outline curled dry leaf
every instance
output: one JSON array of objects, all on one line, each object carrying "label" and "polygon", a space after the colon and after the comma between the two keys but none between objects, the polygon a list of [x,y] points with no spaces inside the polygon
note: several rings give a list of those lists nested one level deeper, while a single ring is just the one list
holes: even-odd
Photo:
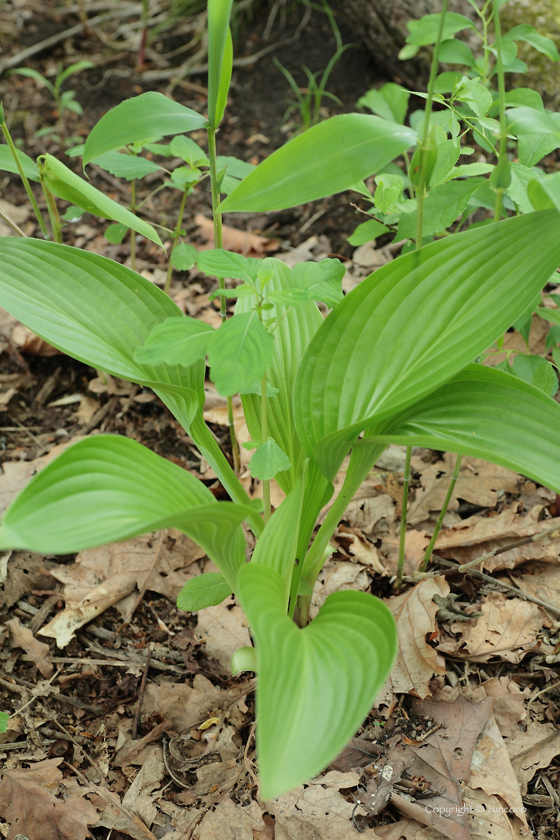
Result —
[{"label": "curled dry leaf", "polygon": [[443,575],[432,578],[427,578],[410,590],[385,602],[396,619],[399,638],[399,652],[391,673],[389,681],[393,693],[411,693],[423,699],[431,693],[428,684],[433,674],[445,674],[445,665],[435,649],[425,639],[434,633],[436,625],[435,618],[439,606],[432,600],[434,595],[446,596],[451,591]]},{"label": "curled dry leaf", "polygon": [[[248,256],[256,256],[268,252],[276,251],[279,245],[278,241],[237,229],[224,224],[222,228],[223,249],[233,251]],[[200,247],[200,251],[206,248],[214,248],[214,229],[212,220],[200,214],[195,215],[195,221],[199,228],[200,235],[208,241],[208,245]]]},{"label": "curled dry leaf", "polygon": [[47,679],[51,677],[54,671],[53,665],[49,658],[49,645],[37,640],[30,629],[22,625],[17,617],[15,617],[6,622],[6,626],[9,628],[12,646],[21,648],[28,654],[43,676]]},{"label": "curled dry leaf", "polygon": [[[63,595],[67,607],[59,613],[39,632],[43,635],[56,638],[58,647],[65,647],[73,637],[76,630],[116,603],[123,618],[128,620],[135,605],[138,591],[142,587],[157,592],[174,601],[186,581],[202,570],[201,566],[194,564],[206,554],[189,538],[172,529],[163,533],[163,537],[148,534],[137,538],[81,552],[73,565],[53,567],[52,575],[65,584]],[[210,570],[209,563],[203,569]],[[143,586],[149,573],[147,585]]]},{"label": "curled dry leaf", "polygon": [[443,638],[443,630],[440,635],[441,639],[439,649],[475,662],[486,662],[495,656],[512,663],[518,663],[536,643],[536,635],[543,625],[545,617],[538,605],[515,598],[509,599],[499,593],[490,593],[485,602],[480,608],[483,616],[470,622],[456,622],[449,627],[455,638]]},{"label": "curled dry leaf", "polygon": [[58,767],[62,758],[44,760],[35,764],[30,769],[18,769],[4,772],[0,786],[0,816],[10,825],[6,840],[13,840],[18,835],[25,835],[31,840],[85,840],[90,834],[87,826],[97,823],[97,810],[86,800],[79,796],[63,801],[53,795],[62,780],[62,774]]},{"label": "curled dry leaf", "polygon": [[51,357],[57,355],[62,355],[61,351],[49,344],[23,325],[18,323],[13,328],[11,332],[11,341],[21,352],[30,355],[44,357]]},{"label": "curled dry leaf", "polygon": [[549,767],[555,756],[560,755],[560,732],[552,723],[539,723],[535,721],[529,724],[526,731],[520,730],[505,742],[513,768],[516,774],[521,795],[526,795],[528,783],[539,769]]},{"label": "curled dry leaf", "polygon": [[507,807],[522,820],[525,826],[527,826],[519,785],[507,749],[496,722],[492,716],[487,722],[479,738],[476,749],[472,759],[471,773],[468,782],[471,789],[480,789],[490,796],[498,796]]},{"label": "curled dry leaf", "polygon": [[493,704],[493,714],[503,739],[512,737],[520,731],[518,724],[527,717],[526,704],[531,692],[529,688],[523,689],[513,680],[505,676],[498,678],[493,678],[485,682],[481,686],[487,696],[492,698]]},{"label": "curled dry leaf", "polygon": [[[503,467],[497,466],[475,458],[465,458],[462,462],[460,471],[448,509],[453,512],[459,505],[458,499],[485,507],[495,507],[498,499],[497,491],[513,493],[518,492],[521,476]],[[420,476],[423,489],[417,492],[415,501],[411,504],[408,518],[411,524],[417,524],[429,518],[432,512],[438,512],[442,509],[449,485],[456,456],[448,453],[444,460],[428,466],[416,458],[415,463],[420,469]]]},{"label": "curled dry leaf", "polygon": [[236,650],[241,647],[251,646],[251,640],[246,619],[241,608],[234,603],[234,599],[231,597],[217,606],[207,608],[198,612],[198,625],[196,631],[197,638],[204,640],[208,656],[218,661],[226,674],[231,675],[231,659]]},{"label": "curled dry leaf", "polygon": [[[503,548],[519,539],[535,535],[555,525],[555,519],[537,521],[544,505],[536,505],[526,514],[518,513],[519,503],[515,504],[493,517],[483,518],[475,516],[465,520],[453,528],[441,532],[436,545],[436,550],[441,556],[451,558],[461,563],[467,563],[487,552]],[[484,561],[484,568],[489,571],[515,567],[531,559],[557,564],[560,553],[560,538],[529,543],[502,553]],[[560,518],[557,518],[558,525],[560,529]]]},{"label": "curled dry leaf", "polygon": [[341,560],[332,560],[324,565],[318,576],[316,585],[313,591],[310,613],[310,617],[314,618],[327,597],[334,592],[351,589],[359,591],[365,591],[370,587],[371,579],[364,567],[353,562]]}]

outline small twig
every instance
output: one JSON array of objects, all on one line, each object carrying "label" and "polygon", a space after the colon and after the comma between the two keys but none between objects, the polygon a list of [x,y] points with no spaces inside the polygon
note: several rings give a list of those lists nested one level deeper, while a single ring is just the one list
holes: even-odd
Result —
[{"label": "small twig", "polygon": [[459,474],[462,457],[460,453],[456,458],[455,464],[452,476],[444,502],[432,536],[426,550],[422,563],[419,568],[421,572],[425,571],[429,564],[437,540],[442,527],[444,518],[451,500]]},{"label": "small twig", "polygon": [[[528,719],[531,706],[534,701],[540,696],[546,693],[551,690],[560,686],[560,680],[538,691],[532,695],[528,702],[527,706],[526,715],[526,719]],[[534,747],[530,748],[534,750]]]},{"label": "small twig", "polygon": [[401,517],[398,560],[397,574],[394,586],[398,592],[402,584],[404,567],[406,535],[408,502],[410,475],[410,468],[412,448],[407,446],[403,480],[403,488]]},{"label": "small twig", "polygon": [[0,220],[4,221],[19,237],[27,238],[27,235],[21,230],[13,219],[4,211],[0,207]]},{"label": "small twig", "polygon": [[136,740],[140,715],[147,679],[150,663],[154,649],[153,641],[149,647],[146,658],[146,662],[143,673],[139,691],[133,725],[132,732],[132,740]]},{"label": "small twig", "polygon": [[173,780],[177,784],[181,787],[186,789],[192,786],[183,782],[178,778],[170,768],[167,756],[167,740],[165,737],[162,739],[163,749],[163,760],[165,768],[168,774]]}]

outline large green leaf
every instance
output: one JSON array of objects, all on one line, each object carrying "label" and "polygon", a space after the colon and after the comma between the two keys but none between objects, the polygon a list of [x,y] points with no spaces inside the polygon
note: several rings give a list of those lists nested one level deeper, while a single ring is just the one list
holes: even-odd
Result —
[{"label": "large green leaf", "polygon": [[[302,509],[306,472],[304,468],[300,473],[291,491],[272,515],[260,536],[252,556],[251,563],[259,565],[263,565],[276,571],[281,577],[284,582],[284,613],[287,609],[292,576],[296,571],[294,564],[297,554],[299,527]],[[303,564],[303,558],[299,558],[299,565],[299,578]]]},{"label": "large green leaf", "polygon": [[330,763],[354,734],[371,708],[376,695],[385,681],[397,651],[397,636],[394,621],[387,607],[379,600],[362,592],[346,591],[330,595],[311,624],[300,630],[286,614],[284,608],[285,586],[281,576],[273,569],[251,563],[239,569],[238,588],[241,602],[250,622],[257,649],[257,746],[262,800],[269,800],[314,777]]},{"label": "large green leaf", "polygon": [[313,337],[300,367],[294,393],[294,408],[298,435],[308,454],[316,457],[328,478],[333,478],[352,441],[362,429],[406,407],[437,388],[480,354],[526,310],[560,261],[560,215],[555,211],[542,211],[471,230],[428,245],[398,258],[367,278],[336,307]]},{"label": "large green leaf", "polygon": [[107,258],[66,246],[37,240],[7,237],[0,239],[0,305],[48,342],[77,359],[98,369],[154,389],[187,430],[203,403],[204,365],[202,361],[187,369],[178,366],[138,364],[134,360],[134,352],[144,344],[152,328],[170,318],[184,318],[179,308],[156,286],[131,270]]},{"label": "large green leaf", "polygon": [[[18,157],[25,175],[30,180],[39,181],[38,169],[36,163],[26,154],[18,149]],[[18,174],[19,172],[10,149],[7,145],[0,145],[0,170],[7,171]]]},{"label": "large green leaf", "polygon": [[373,116],[358,114],[347,114],[329,118],[294,138],[263,161],[234,189],[221,205],[222,212],[235,211],[252,212],[284,209],[337,193],[350,188],[384,166],[415,143],[418,135],[411,129]]},{"label": "large green leaf", "polygon": [[131,537],[147,532],[173,526],[188,534],[206,549],[231,584],[235,584],[238,568],[244,561],[244,541],[241,523],[248,513],[244,506],[218,502],[204,485],[187,472],[128,438],[114,435],[103,435],[83,440],[73,445],[36,475],[8,508],[0,529],[0,548],[20,548],[54,554],[64,554]]},{"label": "large green leaf", "polygon": [[452,379],[398,416],[366,432],[367,441],[404,444],[408,446],[421,446],[459,452],[488,460],[519,472],[560,493],[560,405],[537,388],[510,374],[481,365],[470,365]]},{"label": "large green leaf", "polygon": [[114,220],[131,228],[157,244],[162,245],[159,235],[152,226],[142,220],[129,210],[102,193],[85,180],[80,177],[51,155],[47,153],[44,157],[44,163],[42,167],[42,176],[46,185],[54,195],[67,200],[89,212],[100,217]]},{"label": "large green leaf", "polygon": [[117,149],[129,144],[153,138],[160,138],[164,136],[185,133],[196,129],[207,128],[208,124],[203,116],[157,92],[148,92],[124,101],[104,115],[97,123],[89,135],[85,145],[83,160],[84,166],[103,153]]}]

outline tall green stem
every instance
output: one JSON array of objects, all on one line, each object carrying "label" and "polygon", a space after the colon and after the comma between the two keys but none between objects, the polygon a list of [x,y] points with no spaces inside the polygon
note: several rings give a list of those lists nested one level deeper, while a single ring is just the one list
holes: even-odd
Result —
[{"label": "tall green stem", "polygon": [[[222,217],[219,211],[220,196],[218,182],[216,146],[216,129],[208,127],[208,154],[210,166],[210,173],[215,249],[223,249],[222,224]],[[235,433],[232,396],[227,398],[228,423],[235,471],[238,475],[240,471],[240,464],[239,449]],[[226,300],[225,296],[220,296],[220,312],[223,324],[226,318]],[[218,278],[219,289],[225,289],[225,278]]]},{"label": "tall green stem", "polygon": [[[130,234],[131,260],[131,266],[132,270],[136,271],[136,232],[131,229]],[[132,213],[136,213],[136,182],[133,178],[131,182],[131,204],[130,209]]]},{"label": "tall green stem", "polygon": [[0,127],[7,144],[10,149],[12,155],[27,194],[31,203],[42,233],[45,239],[49,239],[47,228],[28,180],[23,170],[18,153],[4,118],[4,111],[2,106],[0,106],[0,116],[1,120]]},{"label": "tall green stem", "polygon": [[[265,372],[261,382],[261,442],[266,443],[268,436],[267,409],[267,381]],[[270,485],[270,480],[262,480],[263,491],[263,514],[265,525],[270,518],[271,514]]]},{"label": "tall green stem", "polygon": [[432,111],[435,84],[439,63],[440,44],[442,39],[445,19],[447,11],[448,0],[443,0],[437,41],[434,46],[428,89],[420,151],[420,164],[419,179],[417,189],[417,222],[416,247],[420,247],[422,242],[423,218],[424,201],[426,194],[426,169],[430,123],[430,119]]},{"label": "tall green stem", "polygon": [[177,223],[173,235],[173,240],[170,253],[166,279],[164,289],[165,293],[169,293],[169,290],[172,277],[173,267],[171,257],[178,242],[182,226],[182,222],[188,193],[186,189],[183,194],[182,201],[180,207]]},{"label": "tall green stem", "polygon": [[435,528],[430,541],[428,545],[421,565],[418,570],[422,572],[426,570],[430,562],[434,547],[442,527],[444,518],[451,500],[455,485],[458,478],[462,459],[462,455],[460,453],[456,458],[455,464],[450,484]]},{"label": "tall green stem", "polygon": [[400,530],[399,549],[397,572],[395,584],[396,589],[401,587],[404,569],[405,545],[409,488],[410,474],[410,466],[412,450],[409,446],[406,451],[406,456],[403,480],[403,489],[402,506]]},{"label": "tall green stem", "polygon": [[54,196],[42,181],[41,183],[47,206],[47,208],[52,229],[54,242],[61,244],[62,242],[62,228],[59,215],[58,210]]},{"label": "tall green stem", "polygon": [[[500,120],[499,158],[498,165],[501,171],[504,171],[502,162],[507,158],[507,140],[506,117],[505,110],[506,106],[505,97],[505,84],[502,53],[501,25],[500,21],[498,0],[493,0],[493,14],[495,33],[495,42],[497,57],[497,66]],[[499,221],[501,217],[503,195],[505,188],[502,183],[498,183],[495,188],[496,192],[495,209],[494,214],[495,221]]]}]

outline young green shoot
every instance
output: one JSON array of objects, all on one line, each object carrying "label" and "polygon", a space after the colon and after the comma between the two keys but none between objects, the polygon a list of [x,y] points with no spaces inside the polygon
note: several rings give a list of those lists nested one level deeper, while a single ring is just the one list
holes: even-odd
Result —
[{"label": "young green shoot", "polygon": [[436,542],[442,527],[445,515],[452,497],[453,493],[459,474],[462,459],[462,455],[458,454],[455,461],[453,473],[444,502],[433,533],[429,543],[426,549],[422,563],[419,568],[419,572],[425,572],[429,565]]}]

